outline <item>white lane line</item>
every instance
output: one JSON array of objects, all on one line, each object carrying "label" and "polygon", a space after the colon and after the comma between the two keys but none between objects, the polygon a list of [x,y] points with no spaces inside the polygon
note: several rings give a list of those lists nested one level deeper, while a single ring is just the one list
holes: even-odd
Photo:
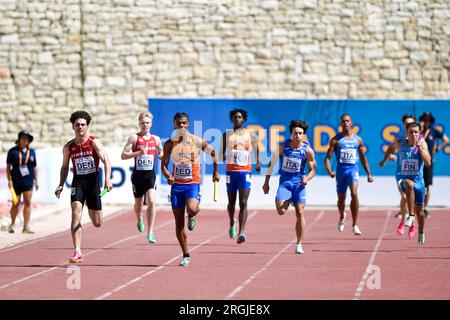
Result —
[{"label": "white lane line", "polygon": [[[237,294],[253,281],[256,277],[265,271],[275,260],[297,241],[296,237],[289,243],[284,247],[274,256],[260,269],[255,272],[240,285],[236,288],[229,294],[226,296],[225,300],[229,300],[234,298]],[[324,215],[325,211],[321,211],[317,216],[313,222],[306,228],[305,233],[309,231],[321,218]]]},{"label": "white lane line", "polygon": [[[143,274],[142,275],[131,280],[124,284],[119,286],[112,290],[107,292],[99,297],[95,298],[95,300],[102,300],[109,297],[114,294],[137,282],[150,275],[162,269],[181,257],[181,255],[177,255],[156,268]],[[189,250],[191,252],[199,248],[213,240],[221,237],[229,231],[226,231],[208,239]],[[248,217],[247,221],[253,218],[259,211],[253,211]]]},{"label": "white lane line", "polygon": [[391,215],[391,211],[388,211],[388,212],[386,216],[383,228],[381,233],[371,254],[367,267],[355,292],[353,300],[358,300],[360,297],[363,291],[368,277],[371,272],[372,272],[375,259],[383,238],[385,236],[385,232]]},{"label": "white lane line", "polygon": [[[15,285],[36,277],[46,273],[50,272],[59,268],[62,267],[70,265],[67,261],[56,266],[28,276],[14,281],[1,286],[0,285],[0,290],[4,289],[13,285]],[[88,256],[90,255],[109,248],[132,239],[137,238],[142,236],[142,234],[138,234],[136,235],[130,236],[117,241],[106,246],[105,247],[93,250],[83,255],[84,256]],[[173,220],[169,220],[155,228],[155,230],[159,229],[167,225],[172,224],[173,224]]]},{"label": "white lane line", "polygon": [[[17,249],[32,244],[49,239],[59,236],[64,233],[69,232],[70,232],[70,225],[69,228],[65,230],[57,232],[53,234],[45,236],[44,237],[28,241],[24,243],[17,245],[13,245],[13,246],[2,249],[0,249],[0,254]],[[128,212],[129,212],[129,210],[121,209],[116,212],[112,213],[106,217],[104,219],[104,223],[105,222],[111,219],[122,215]],[[85,229],[93,226],[88,222],[87,222],[82,225]]]}]

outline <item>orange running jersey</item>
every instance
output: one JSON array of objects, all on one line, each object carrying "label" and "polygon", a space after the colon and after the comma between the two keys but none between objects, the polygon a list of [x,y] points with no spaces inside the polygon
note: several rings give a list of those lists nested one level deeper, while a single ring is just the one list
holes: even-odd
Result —
[{"label": "orange running jersey", "polygon": [[194,184],[201,183],[201,178],[200,155],[202,141],[197,137],[189,133],[187,140],[183,138],[182,142],[173,141],[173,146],[171,154],[173,165],[172,175],[174,176],[174,182],[178,184]]},{"label": "orange running jersey", "polygon": [[227,133],[226,150],[227,153],[226,158],[226,171],[238,171],[251,172],[252,167],[250,160],[250,153],[252,149],[251,144],[251,136],[249,131],[245,128],[237,132],[235,131]]}]

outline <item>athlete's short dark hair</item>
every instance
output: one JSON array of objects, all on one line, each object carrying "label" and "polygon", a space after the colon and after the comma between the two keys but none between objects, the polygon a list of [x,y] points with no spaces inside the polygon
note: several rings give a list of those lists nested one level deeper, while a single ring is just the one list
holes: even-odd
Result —
[{"label": "athlete's short dark hair", "polygon": [[79,119],[85,119],[88,126],[89,126],[91,121],[91,117],[89,113],[85,111],[81,110],[77,110],[79,111],[76,111],[71,114],[70,121],[72,124],[72,125]]},{"label": "athlete's short dark hair", "polygon": [[292,133],[293,129],[297,127],[302,128],[305,135],[309,126],[305,121],[301,120],[291,120],[289,127],[290,133]]},{"label": "athlete's short dark hair", "polygon": [[410,114],[407,113],[403,114],[402,118],[402,122],[404,123],[406,119],[411,118],[415,121],[416,121],[416,116],[414,114]]},{"label": "athlete's short dark hair", "polygon": [[406,128],[408,131],[409,129],[410,128],[415,127],[419,127],[419,131],[421,129],[421,125],[420,124],[416,122],[411,122],[413,123],[409,123]]},{"label": "athlete's short dark hair", "polygon": [[189,122],[189,117],[187,113],[183,112],[179,112],[175,113],[173,120],[174,120],[174,121],[179,118],[186,117]]},{"label": "athlete's short dark hair", "polygon": [[248,113],[247,111],[243,109],[239,109],[235,108],[236,109],[231,110],[229,116],[231,121],[233,120],[233,116],[238,113],[241,113],[243,117],[244,121],[247,121]]}]

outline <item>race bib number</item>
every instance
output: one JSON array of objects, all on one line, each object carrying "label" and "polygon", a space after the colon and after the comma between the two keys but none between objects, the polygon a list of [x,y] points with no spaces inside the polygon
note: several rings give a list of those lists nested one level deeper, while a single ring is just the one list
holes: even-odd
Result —
[{"label": "race bib number", "polygon": [[175,176],[174,174],[175,179],[179,179],[184,180],[192,179],[192,164],[179,164],[175,166]]},{"label": "race bib number", "polygon": [[352,164],[356,164],[356,149],[341,149],[340,154],[340,161],[341,163]]},{"label": "race bib number", "polygon": [[232,149],[232,164],[240,166],[247,166],[249,157],[249,153],[248,151],[244,151]]},{"label": "race bib number", "polygon": [[96,172],[95,163],[93,158],[91,157],[85,157],[83,158],[79,158],[75,159],[76,173],[76,174],[80,175],[84,175]]},{"label": "race bib number", "polygon": [[152,154],[150,155],[141,155],[137,157],[136,162],[136,170],[144,170],[146,171],[153,170],[154,164],[154,155]]},{"label": "race bib number", "polygon": [[27,166],[25,165],[21,165],[19,169],[22,176],[23,177],[24,177],[30,174]]},{"label": "race bib number", "polygon": [[301,159],[295,158],[283,157],[282,170],[289,173],[295,173],[300,172],[301,166]]},{"label": "race bib number", "polygon": [[419,171],[419,163],[417,159],[403,159],[401,163],[401,171],[402,175],[417,175]]}]

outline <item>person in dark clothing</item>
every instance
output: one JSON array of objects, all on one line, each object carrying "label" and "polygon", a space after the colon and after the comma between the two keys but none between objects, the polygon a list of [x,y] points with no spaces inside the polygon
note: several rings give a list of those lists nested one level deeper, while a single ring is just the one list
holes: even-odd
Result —
[{"label": "person in dark clothing", "polygon": [[30,234],[35,233],[30,230],[31,203],[33,186],[37,191],[39,187],[38,180],[38,171],[35,150],[28,145],[33,141],[33,137],[27,130],[23,130],[18,133],[18,138],[15,146],[8,151],[7,156],[7,161],[6,171],[8,182],[8,188],[17,195],[18,201],[13,201],[10,213],[11,217],[11,223],[8,229],[8,233],[14,233],[14,227],[18,213],[21,196],[23,200],[23,211],[24,223],[22,232],[26,234]]},{"label": "person in dark clothing", "polygon": [[[422,129],[422,136],[425,140],[428,146],[428,149],[432,159],[432,163],[430,167],[424,166],[423,173],[426,191],[425,198],[424,209],[425,217],[429,219],[430,215],[428,209],[428,204],[430,197],[430,186],[432,185],[433,175],[434,154],[446,147],[449,141],[448,137],[442,132],[438,130],[434,127],[435,119],[431,112],[424,112],[419,119],[421,123]],[[436,144],[438,139],[441,140],[440,144]]]}]

